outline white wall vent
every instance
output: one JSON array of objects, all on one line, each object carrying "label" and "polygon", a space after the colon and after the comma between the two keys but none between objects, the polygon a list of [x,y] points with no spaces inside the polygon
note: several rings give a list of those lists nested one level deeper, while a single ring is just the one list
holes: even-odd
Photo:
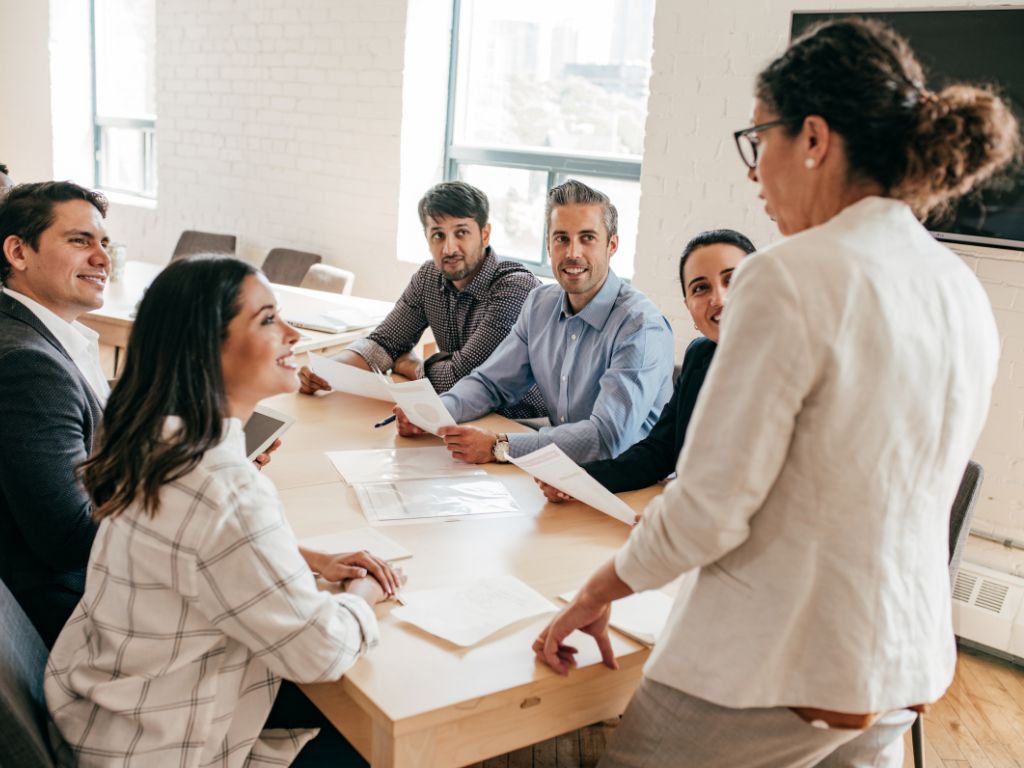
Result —
[{"label": "white wall vent", "polygon": [[961,638],[997,651],[1002,655],[1010,655],[1024,659],[1024,579],[964,561],[961,565],[952,589],[953,619],[955,633]]}]

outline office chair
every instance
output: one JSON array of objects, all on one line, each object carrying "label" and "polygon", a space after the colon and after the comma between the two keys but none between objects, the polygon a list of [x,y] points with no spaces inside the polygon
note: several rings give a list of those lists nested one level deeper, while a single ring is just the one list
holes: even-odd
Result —
[{"label": "office chair", "polygon": [[277,284],[293,286],[299,286],[311,267],[322,262],[322,257],[317,254],[285,248],[274,248],[269,251],[261,268],[269,281]]},{"label": "office chair", "polygon": [[216,254],[235,255],[236,245],[237,238],[233,235],[220,234],[190,230],[184,230],[178,240],[171,258],[171,262],[189,258],[196,255],[205,254]]},{"label": "office chair", "polygon": [[0,634],[0,760],[5,768],[52,768],[54,764],[46,733],[48,717],[43,696],[43,680],[47,655],[47,650],[37,631],[5,584],[0,581],[0,623],[4,627]]},{"label": "office chair", "polygon": [[351,271],[324,264],[313,264],[300,283],[300,287],[337,293],[344,295],[350,295],[353,287],[355,276]]},{"label": "office chair", "polygon": [[[951,510],[949,544],[950,582],[954,581],[963,553],[964,546],[970,531],[970,525],[984,473],[982,467],[973,461],[969,461],[958,490]],[[915,768],[925,768],[923,722],[922,714],[918,714],[912,726],[912,743],[914,764]]]}]

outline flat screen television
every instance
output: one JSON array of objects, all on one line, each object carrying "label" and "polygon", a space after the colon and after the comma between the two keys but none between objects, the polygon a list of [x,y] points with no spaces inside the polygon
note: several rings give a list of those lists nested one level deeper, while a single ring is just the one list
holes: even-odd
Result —
[{"label": "flat screen television", "polygon": [[[885,12],[840,11],[825,13],[793,12],[791,33],[794,38],[816,23],[824,20],[854,16],[880,19],[889,24],[907,39],[924,67],[928,86],[936,91],[950,83],[991,84],[1009,101],[1018,119],[1024,126],[1024,8],[993,8],[982,10],[928,10]],[[1018,168],[1011,173],[1004,174],[991,185],[963,199],[949,215],[928,221],[927,226],[938,239],[951,242],[1024,250],[1024,173]]]}]

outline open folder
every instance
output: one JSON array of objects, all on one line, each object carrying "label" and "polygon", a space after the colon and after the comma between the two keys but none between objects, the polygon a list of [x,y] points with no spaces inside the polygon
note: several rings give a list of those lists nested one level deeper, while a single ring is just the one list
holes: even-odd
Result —
[{"label": "open folder", "polygon": [[603,486],[571,459],[556,444],[550,444],[528,454],[510,459],[511,462],[536,478],[572,496],[582,502],[631,526],[635,524],[636,514],[632,508]]}]

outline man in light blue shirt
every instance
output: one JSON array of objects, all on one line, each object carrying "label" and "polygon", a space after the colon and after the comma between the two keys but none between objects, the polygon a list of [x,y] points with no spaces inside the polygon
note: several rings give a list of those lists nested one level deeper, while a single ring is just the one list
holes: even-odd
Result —
[{"label": "man in light blue shirt", "polygon": [[[536,383],[548,408],[552,425],[530,433],[499,434],[467,424],[440,430],[453,457],[472,463],[509,460],[554,442],[577,463],[615,456],[647,435],[670,396],[674,349],[671,326],[650,300],[609,271],[609,260],[618,248],[617,212],[607,196],[573,179],[549,191],[547,204],[548,250],[557,285],[546,285],[531,292],[510,334],[482,365],[441,397],[456,422],[474,420],[506,404],[517,402]],[[423,433],[397,411],[399,433],[406,436]]]}]

